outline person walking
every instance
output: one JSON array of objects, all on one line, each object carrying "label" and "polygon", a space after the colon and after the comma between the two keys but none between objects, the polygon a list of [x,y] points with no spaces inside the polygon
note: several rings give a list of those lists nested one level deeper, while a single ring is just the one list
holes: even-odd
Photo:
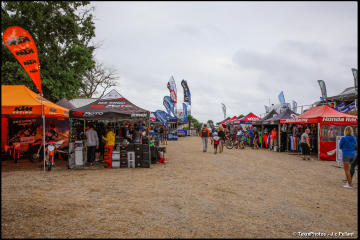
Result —
[{"label": "person walking", "polygon": [[309,155],[308,156],[307,160],[311,160],[310,157],[310,142],[308,134],[310,133],[310,129],[306,129],[304,133],[301,136],[300,147],[301,145],[302,150],[303,160],[306,160],[305,155]]},{"label": "person walking", "polygon": [[[213,137],[213,135],[215,132],[218,132],[218,131],[213,124],[211,129],[211,137]],[[212,144],[213,140],[211,140],[211,144]],[[212,139],[212,138],[211,138]]]},{"label": "person walking", "polygon": [[115,134],[112,130],[111,127],[107,127],[106,130],[106,137],[103,136],[102,138],[106,141],[106,145],[114,146],[115,142]]},{"label": "person walking", "polygon": [[160,144],[164,144],[163,141],[163,135],[164,131],[163,126],[162,124],[160,127],[159,134],[160,132]]},{"label": "person walking", "polygon": [[254,127],[254,137],[253,141],[254,149],[258,149],[258,144],[259,132],[258,132],[256,127]]},{"label": "person walking", "polygon": [[202,138],[203,148],[203,152],[206,152],[207,150],[207,146],[209,134],[209,129],[205,127],[207,127],[207,124],[205,123],[203,128],[200,131],[200,137]]},{"label": "person walking", "polygon": [[346,188],[353,188],[352,184],[352,180],[350,172],[350,164],[354,162],[356,157],[356,155],[355,148],[357,139],[353,135],[353,131],[352,127],[348,126],[347,126],[344,131],[344,136],[341,138],[340,143],[340,149],[342,149],[342,153],[343,155],[342,159],[345,173],[347,181],[347,184],[342,187]]},{"label": "person walking", "polygon": [[250,140],[249,139],[250,143],[249,141],[250,148],[253,147],[254,134],[254,130],[251,125],[249,132],[249,136]]},{"label": "person walking", "polygon": [[133,130],[131,124],[126,130],[126,139],[130,142],[128,143],[132,143]]},{"label": "person walking", "polygon": [[243,133],[242,129],[239,125],[237,128],[236,138],[237,144],[236,148],[235,146],[236,149],[240,147],[241,149],[241,141]]},{"label": "person walking", "polygon": [[163,125],[163,144],[165,140],[167,146],[167,136],[169,129],[168,131],[168,127],[165,126],[167,125]]},{"label": "person walking", "polygon": [[217,148],[218,146],[220,137],[219,139],[218,134],[217,132],[214,132],[212,138],[212,139],[214,142],[214,154],[218,153],[217,152]]},{"label": "person walking", "polygon": [[89,125],[89,130],[85,132],[87,143],[87,157],[91,167],[93,164],[95,157],[95,150],[98,149],[99,145],[99,141],[98,137],[97,132],[93,130],[95,124],[91,123]]},{"label": "person walking", "polygon": [[219,142],[219,153],[222,153],[223,152],[223,148],[226,138],[226,136],[224,130],[222,126],[219,126],[219,128],[218,135],[220,139]]}]

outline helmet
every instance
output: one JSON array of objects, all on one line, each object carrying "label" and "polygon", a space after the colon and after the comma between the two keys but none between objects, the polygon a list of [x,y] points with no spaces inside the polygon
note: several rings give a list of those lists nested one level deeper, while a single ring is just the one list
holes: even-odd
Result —
[{"label": "helmet", "polygon": [[55,128],[55,122],[53,121],[52,120],[49,124],[49,125],[51,128]]}]

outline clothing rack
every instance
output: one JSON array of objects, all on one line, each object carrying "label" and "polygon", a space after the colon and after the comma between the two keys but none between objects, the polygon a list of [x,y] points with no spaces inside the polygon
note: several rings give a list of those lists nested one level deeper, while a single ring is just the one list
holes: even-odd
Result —
[{"label": "clothing rack", "polygon": [[[300,147],[297,141],[299,141],[297,137],[296,138],[296,134],[288,134],[286,138],[287,139],[286,144],[286,148],[285,153],[291,155],[301,155],[301,151],[299,151],[299,147]],[[289,147],[291,139],[289,138],[292,137],[296,139],[296,146],[297,144],[296,150],[290,150],[290,147]]]}]

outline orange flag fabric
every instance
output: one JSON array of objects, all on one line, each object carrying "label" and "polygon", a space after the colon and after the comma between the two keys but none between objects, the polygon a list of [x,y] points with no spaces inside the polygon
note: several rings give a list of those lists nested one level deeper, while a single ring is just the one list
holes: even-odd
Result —
[{"label": "orange flag fabric", "polygon": [[13,26],[6,29],[3,34],[3,39],[4,43],[14,55],[29,75],[33,81],[40,93],[42,93],[41,84],[40,70],[39,65],[38,54],[36,46],[34,41],[30,34],[24,29],[16,26]]}]

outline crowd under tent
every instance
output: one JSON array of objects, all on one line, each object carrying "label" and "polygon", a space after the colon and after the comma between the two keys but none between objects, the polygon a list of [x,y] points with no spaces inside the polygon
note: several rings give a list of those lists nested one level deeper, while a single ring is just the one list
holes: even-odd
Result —
[{"label": "crowd under tent", "polygon": [[342,113],[333,109],[327,105],[322,105],[324,106],[313,107],[304,113],[294,118],[284,119],[280,119],[280,124],[292,124],[301,127],[301,125],[306,125],[306,127],[310,127],[311,131],[316,130],[317,143],[318,155],[318,159],[323,160],[330,160],[335,161],[337,152],[336,151],[336,140],[337,136],[343,136],[345,127],[350,125],[354,130],[354,134],[356,134],[356,130],[358,123],[358,116]]}]

